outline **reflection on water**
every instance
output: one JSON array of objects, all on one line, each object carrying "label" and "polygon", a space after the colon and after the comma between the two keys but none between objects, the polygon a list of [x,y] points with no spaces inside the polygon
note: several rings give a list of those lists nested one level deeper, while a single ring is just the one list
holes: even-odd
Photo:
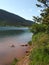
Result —
[{"label": "reflection on water", "polygon": [[[18,58],[22,57],[22,56],[26,54],[23,52],[27,51],[25,50],[29,48],[27,47],[21,47],[22,44],[27,44],[27,42],[31,39],[32,35],[31,31],[30,33],[29,30],[26,28],[27,29],[23,28],[25,29],[21,28],[17,29],[15,28],[14,30],[14,27],[12,31],[12,27],[10,30],[10,28],[6,29],[8,28],[5,28],[6,30],[1,29],[3,30],[0,29],[0,65],[5,65],[11,62],[15,57]],[[16,46],[13,48],[11,48],[12,43],[13,44]]]},{"label": "reflection on water", "polygon": [[1,38],[3,36],[15,35],[19,35],[25,32],[26,31],[28,31],[28,28],[24,28],[23,26],[23,28],[19,27],[0,27],[0,34]]},{"label": "reflection on water", "polygon": [[7,30],[5,31],[0,31],[0,37],[7,36],[19,35],[25,32],[22,30]]}]

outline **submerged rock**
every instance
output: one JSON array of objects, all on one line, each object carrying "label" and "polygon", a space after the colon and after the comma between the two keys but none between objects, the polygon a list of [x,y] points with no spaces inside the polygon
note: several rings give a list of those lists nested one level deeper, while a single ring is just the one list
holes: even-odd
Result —
[{"label": "submerged rock", "polygon": [[23,46],[28,46],[28,44],[24,44],[26,45],[20,45],[22,46],[25,47]]},{"label": "submerged rock", "polygon": [[11,47],[15,47],[15,45],[11,45]]},{"label": "submerged rock", "polygon": [[26,45],[20,45],[24,47]]},{"label": "submerged rock", "polygon": [[28,44],[25,44],[25,46],[28,46]]}]

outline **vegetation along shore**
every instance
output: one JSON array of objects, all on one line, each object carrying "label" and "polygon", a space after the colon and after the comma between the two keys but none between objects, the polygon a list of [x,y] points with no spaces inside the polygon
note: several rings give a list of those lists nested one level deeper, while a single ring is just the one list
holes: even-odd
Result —
[{"label": "vegetation along shore", "polygon": [[[33,36],[32,36],[32,41],[29,42],[29,45],[32,45],[33,46],[31,52],[29,53],[29,60],[28,61],[26,59],[24,60],[25,63],[20,65],[49,65],[49,0],[36,0],[41,3],[41,4],[36,4],[36,6],[41,8],[44,7],[44,9],[41,10],[41,14],[40,15],[41,15],[41,17],[38,16],[36,17],[36,16],[33,16],[34,24],[31,26],[31,31],[33,33]],[[29,61],[29,64],[27,64],[28,62]],[[42,6],[41,4],[43,4]],[[33,43],[31,44],[31,43]],[[27,61],[27,63],[26,62]],[[26,61],[25,60],[26,60]]]}]

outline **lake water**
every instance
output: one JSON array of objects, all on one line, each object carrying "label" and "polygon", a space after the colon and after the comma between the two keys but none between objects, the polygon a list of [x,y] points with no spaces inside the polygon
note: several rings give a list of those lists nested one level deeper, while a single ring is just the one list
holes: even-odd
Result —
[{"label": "lake water", "polygon": [[[14,27],[0,27],[0,65],[7,65],[11,63],[14,58],[20,58],[25,55],[26,48],[27,49],[29,48],[27,47],[21,47],[21,45],[26,44],[27,44],[27,42],[31,40],[32,34],[29,30],[28,28],[24,28]],[[11,47],[11,45],[14,45],[16,47]]]}]

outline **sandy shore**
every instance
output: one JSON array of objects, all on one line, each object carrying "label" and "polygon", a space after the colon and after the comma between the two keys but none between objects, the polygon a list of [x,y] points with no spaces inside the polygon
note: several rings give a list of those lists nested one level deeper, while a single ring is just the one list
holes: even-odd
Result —
[{"label": "sandy shore", "polygon": [[14,58],[17,58],[19,60],[23,58],[26,54],[28,51],[30,47],[26,45],[26,46],[21,45],[23,44],[19,45],[18,44],[13,46],[16,46],[14,47],[9,46],[11,45],[5,44],[1,45],[0,43],[0,65],[8,65],[12,62]]},{"label": "sandy shore", "polygon": [[29,59],[30,53],[32,50],[33,46],[32,45],[30,46],[29,47],[27,51],[29,52],[25,54],[24,58],[20,59],[16,65],[29,65],[30,60]]}]

